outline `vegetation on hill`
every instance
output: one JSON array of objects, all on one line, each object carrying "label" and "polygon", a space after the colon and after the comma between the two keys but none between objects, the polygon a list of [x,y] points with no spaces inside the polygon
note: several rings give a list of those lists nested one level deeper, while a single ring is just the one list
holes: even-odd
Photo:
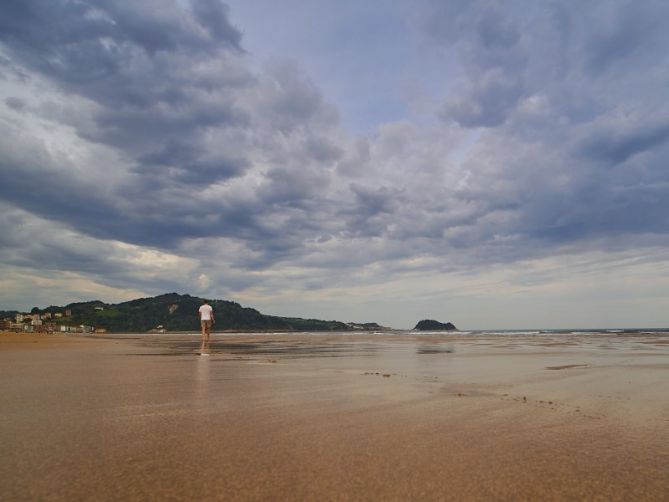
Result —
[{"label": "vegetation on hill", "polygon": [[[51,306],[44,309],[32,309],[37,313],[43,314],[49,312],[53,314],[69,309],[72,315],[53,320],[58,324],[83,325],[106,329],[111,332],[144,332],[161,327],[169,331],[188,331],[199,330],[198,310],[203,299],[185,294],[170,293],[154,297],[137,299],[116,304],[107,304],[98,300],[70,304],[64,307]],[[213,299],[210,303],[214,310],[216,318],[214,330],[303,331],[344,331],[352,329],[344,322],[272,316],[265,315],[254,309],[243,307],[235,302]]]}]

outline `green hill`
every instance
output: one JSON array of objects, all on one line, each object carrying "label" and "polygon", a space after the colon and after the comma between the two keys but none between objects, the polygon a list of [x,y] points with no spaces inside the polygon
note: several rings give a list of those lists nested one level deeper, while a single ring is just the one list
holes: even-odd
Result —
[{"label": "green hill", "polygon": [[[169,331],[188,331],[199,330],[198,309],[202,302],[201,298],[173,293],[152,297],[138,299],[116,304],[109,304],[99,301],[93,301],[70,304],[64,307],[51,306],[44,309],[33,309],[33,313],[49,313],[63,312],[68,308],[72,315],[55,320],[58,324],[83,325],[106,329],[111,332],[144,332],[161,326]],[[344,331],[352,329],[343,322],[271,316],[265,315],[254,309],[243,307],[234,301],[214,300],[210,302],[214,310],[216,318],[215,331],[226,330],[257,331]]]}]

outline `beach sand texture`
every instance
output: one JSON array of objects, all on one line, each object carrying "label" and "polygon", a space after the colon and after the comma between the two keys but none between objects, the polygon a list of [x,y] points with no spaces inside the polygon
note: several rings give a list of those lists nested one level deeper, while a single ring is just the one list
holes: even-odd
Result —
[{"label": "beach sand texture", "polygon": [[631,500],[669,500],[669,334],[619,334],[592,335],[340,335],[334,334],[214,335],[208,356],[199,356],[199,337],[184,335],[69,336],[59,335],[0,335],[0,499],[5,500]]}]

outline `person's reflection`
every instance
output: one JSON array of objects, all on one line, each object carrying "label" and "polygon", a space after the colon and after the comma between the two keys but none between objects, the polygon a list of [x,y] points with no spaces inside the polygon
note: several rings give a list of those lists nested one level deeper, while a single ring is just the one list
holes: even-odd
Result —
[{"label": "person's reflection", "polygon": [[209,337],[203,337],[201,342],[200,351],[200,356],[210,356],[211,351],[210,350],[210,341]]},{"label": "person's reflection", "polygon": [[[209,393],[210,362],[209,357],[198,357],[196,365],[194,379],[194,400],[197,407],[206,406],[209,401],[208,391]],[[203,341],[200,354],[202,356],[209,356],[209,350],[208,341],[205,345]]]}]

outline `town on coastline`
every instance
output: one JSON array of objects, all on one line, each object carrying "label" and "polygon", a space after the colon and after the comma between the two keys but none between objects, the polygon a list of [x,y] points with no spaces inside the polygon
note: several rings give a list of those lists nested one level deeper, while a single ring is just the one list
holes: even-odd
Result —
[{"label": "town on coastline", "polygon": [[[73,323],[72,314],[71,309],[65,309],[61,311],[53,312],[16,313],[13,317],[6,317],[0,320],[0,331],[34,333],[54,333],[58,332],[67,333],[107,333],[106,328]],[[103,307],[96,307],[101,310]]]}]

